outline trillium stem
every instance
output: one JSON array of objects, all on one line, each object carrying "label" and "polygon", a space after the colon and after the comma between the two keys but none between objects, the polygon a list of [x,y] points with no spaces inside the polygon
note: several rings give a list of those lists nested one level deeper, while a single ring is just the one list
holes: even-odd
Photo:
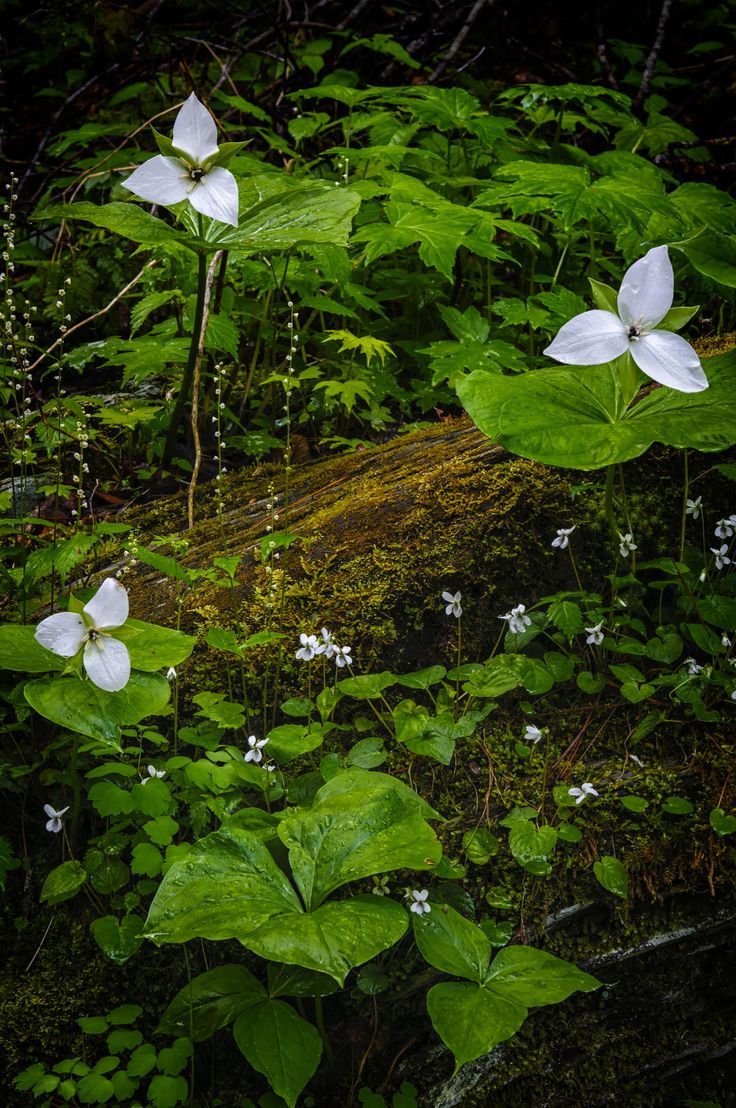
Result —
[{"label": "trillium stem", "polygon": [[[165,441],[162,459],[162,466],[167,467],[171,461],[176,443],[178,431],[182,421],[191,390],[197,358],[205,304],[208,271],[206,254],[202,251],[198,256],[197,294],[194,319],[187,363],[181,383],[179,393],[170,420]],[[203,218],[198,215],[199,235],[203,238]]]},{"label": "trillium stem", "polygon": [[334,1066],[334,1056],[331,1043],[327,1031],[324,1019],[322,1000],[321,996],[315,996],[314,1001],[315,1019],[319,1033],[322,1039],[324,1045],[325,1051],[330,1067]]},{"label": "trillium stem", "polygon": [[683,562],[686,529],[687,513],[687,505],[689,494],[689,461],[688,450],[686,447],[683,452],[684,473],[683,476],[683,491],[681,517],[681,529],[680,534],[679,557],[680,562]]}]

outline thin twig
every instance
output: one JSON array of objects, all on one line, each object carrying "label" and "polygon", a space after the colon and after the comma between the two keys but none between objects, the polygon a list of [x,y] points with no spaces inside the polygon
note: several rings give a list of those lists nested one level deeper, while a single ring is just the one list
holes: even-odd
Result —
[{"label": "thin twig", "polygon": [[448,50],[429,77],[429,82],[436,81],[443,73],[458,52],[480,14],[486,6],[495,4],[495,0],[476,0],[464,24],[451,44]]},{"label": "thin twig", "polygon": [[663,1],[654,42],[646,61],[639,89],[633,101],[634,111],[641,106],[648,95],[657,60],[662,47],[673,0],[663,0]]},{"label": "thin twig", "polygon": [[607,50],[607,41],[604,33],[600,7],[600,3],[596,3],[596,24],[597,46],[597,54],[601,69],[609,86],[615,90],[619,90],[619,85],[611,66]]},{"label": "thin twig", "polygon": [[188,526],[190,530],[194,525],[194,494],[201,463],[202,454],[198,423],[201,374],[201,366],[204,354],[205,339],[210,310],[210,304],[216,269],[223,252],[219,251],[214,254],[209,266],[206,281],[201,325],[193,375],[192,392],[191,424],[195,454],[193,468],[188,491]]},{"label": "thin twig", "polygon": [[72,326],[32,363],[27,372],[32,371],[60,345],[67,340],[73,333],[109,312],[130,290],[142,277],[146,271],[158,263],[158,259],[150,259],[139,272],[124,288],[119,291],[107,305],[90,316],[78,322]]}]

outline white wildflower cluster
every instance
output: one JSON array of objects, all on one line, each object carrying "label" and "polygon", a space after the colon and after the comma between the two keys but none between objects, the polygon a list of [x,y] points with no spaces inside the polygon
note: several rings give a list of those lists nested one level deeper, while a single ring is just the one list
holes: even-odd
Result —
[{"label": "white wildflower cluster", "polygon": [[300,645],[296,652],[295,656],[299,661],[310,662],[315,658],[324,655],[326,660],[333,660],[338,668],[350,667],[353,663],[351,646],[338,646],[332,634],[327,628],[323,627],[320,633],[320,637],[314,634],[300,633],[299,638]]},{"label": "white wildflower cluster", "polygon": [[732,513],[729,517],[725,517],[717,521],[714,532],[717,539],[723,540],[719,546],[711,547],[710,551],[714,556],[715,568],[719,571],[732,564],[732,560],[729,549],[730,543],[736,533],[736,513]]},{"label": "white wildflower cluster", "polygon": [[76,520],[79,516],[89,509],[89,504],[84,490],[85,478],[89,473],[89,467],[84,455],[89,445],[89,433],[84,412],[76,421],[76,448],[73,455],[76,466],[76,471],[72,476],[75,494],[73,502],[74,506],[71,510],[72,517]]},{"label": "white wildflower cluster", "polygon": [[508,630],[512,633],[522,634],[531,624],[531,618],[526,614],[526,608],[524,604],[519,604],[506,614],[496,617],[500,619],[508,622]]},{"label": "white wildflower cluster", "polygon": [[216,500],[216,507],[218,518],[221,518],[225,507],[221,488],[222,475],[227,472],[227,468],[223,461],[223,454],[226,444],[223,438],[223,414],[225,410],[224,396],[228,382],[227,369],[222,362],[217,362],[215,366],[215,413],[211,418],[215,426],[215,436],[217,453],[214,459],[217,465],[217,472],[215,476]]},{"label": "white wildflower cluster", "polygon": [[[244,755],[244,762],[258,765],[263,762],[263,750],[270,740],[267,736],[260,740],[253,734],[247,737],[248,749]],[[267,763],[263,767],[267,772],[271,773],[275,772],[276,768],[275,764]]]}]

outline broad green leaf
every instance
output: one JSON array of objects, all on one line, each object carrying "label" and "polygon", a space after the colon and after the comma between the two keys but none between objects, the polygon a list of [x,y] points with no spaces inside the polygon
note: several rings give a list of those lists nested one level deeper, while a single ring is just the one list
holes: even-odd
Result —
[{"label": "broad green leaf", "polygon": [[341,985],[351,969],[371,959],[397,942],[404,934],[408,925],[407,914],[402,906],[389,899],[366,894],[324,904],[311,913],[293,912],[272,917],[255,931],[240,937],[242,942],[256,954],[269,960],[294,964],[329,974]]},{"label": "broad green leaf", "polygon": [[318,1067],[322,1052],[322,1040],[316,1029],[298,1015],[290,1005],[280,1000],[264,999],[252,1010],[238,1017],[234,1025],[233,1033],[236,1043],[250,1065],[258,1072],[265,1076],[274,1092],[285,1100],[289,1108],[294,1108],[299,1095]]},{"label": "broad green leaf", "polygon": [[231,1023],[244,1011],[266,998],[266,990],[245,967],[237,964],[228,964],[198,975],[178,993],[166,1010],[157,1029],[157,1033],[172,1035],[187,1035],[196,1042],[204,1041],[212,1036],[216,1030]]},{"label": "broad green leaf", "polygon": [[463,848],[469,862],[478,865],[483,865],[493,856],[497,854],[500,848],[500,841],[485,828],[479,827],[474,830],[466,832],[463,837]]},{"label": "broad green leaf", "polygon": [[364,797],[373,792],[382,792],[388,788],[397,793],[406,807],[418,812],[426,820],[441,820],[441,816],[409,786],[390,774],[353,768],[334,775],[319,791],[316,799],[321,801],[356,790]]},{"label": "broad green leaf", "polygon": [[690,240],[669,244],[683,253],[698,272],[718,283],[732,288],[736,287],[736,237],[706,230]]},{"label": "broad green leaf", "polygon": [[488,1053],[501,1042],[513,1036],[522,1025],[528,1013],[526,1007],[513,999],[481,986],[465,982],[453,982],[434,985],[427,994],[427,1009],[436,1032],[455,1057],[455,1073],[464,1064]]},{"label": "broad green leaf", "polygon": [[623,899],[628,896],[628,872],[626,868],[619,860],[612,856],[603,856],[600,860],[595,862],[593,867],[595,876],[599,882],[606,890]]},{"label": "broad green leaf", "polygon": [[417,689],[427,689],[436,684],[444,678],[447,672],[445,668],[439,665],[435,665],[416,672],[397,676],[395,681],[402,686]]},{"label": "broad green leaf", "polygon": [[449,905],[436,904],[431,906],[430,912],[419,915],[411,913],[415,940],[423,956],[428,963],[443,972],[479,983],[483,982],[488,970],[492,946],[483,931],[473,923],[462,916]]},{"label": "broad green leaf", "polygon": [[348,882],[397,869],[425,870],[433,868],[439,861],[442,850],[434,832],[414,808],[407,808],[397,791],[385,787],[363,794],[358,791],[326,797],[320,792],[312,809],[284,819],[277,828],[279,836],[289,850],[290,865],[296,882],[308,907],[315,908],[334,890]]},{"label": "broad green leaf", "polygon": [[168,682],[159,674],[133,672],[126,686],[118,692],[110,693],[99,688],[90,681],[72,677],[50,678],[32,681],[25,686],[24,693],[27,702],[41,715],[65,728],[99,740],[117,745],[120,727],[138,723],[147,716],[162,712],[170,700],[170,687]]},{"label": "broad green leaf", "polygon": [[310,997],[330,995],[336,992],[338,987],[333,978],[326,974],[292,965],[282,965],[271,963],[267,966],[268,975],[268,992],[271,997],[283,996],[298,997]]},{"label": "broad green leaf", "polygon": [[694,806],[687,798],[676,796],[669,796],[662,803],[662,811],[674,815],[688,815],[694,813]]},{"label": "broad green leaf", "polygon": [[90,924],[90,930],[97,944],[107,957],[117,964],[123,964],[134,954],[139,950],[143,943],[143,921],[138,915],[126,915],[119,920],[113,916],[107,916],[96,919]]},{"label": "broad green leaf", "polygon": [[550,621],[570,639],[582,631],[584,622],[580,606],[575,602],[568,600],[557,600],[550,604],[547,614]]},{"label": "broad green leaf", "polygon": [[703,363],[710,387],[705,392],[686,394],[667,388],[655,388],[636,405],[624,412],[616,369],[609,365],[585,368],[547,368],[517,377],[501,377],[475,372],[457,382],[458,396],[478,427],[493,440],[513,452],[549,464],[582,469],[594,469],[639,456],[655,442],[704,450],[724,449],[736,440],[736,353],[730,352]]},{"label": "broad green leaf", "polygon": [[77,1084],[76,1096],[81,1104],[104,1104],[111,1100],[115,1093],[115,1088],[111,1081],[102,1074],[90,1073],[80,1078]]},{"label": "broad green leaf", "polygon": [[33,218],[41,220],[80,220],[108,230],[147,246],[156,246],[170,244],[188,245],[187,236],[163,221],[151,215],[134,202],[115,202],[100,206],[85,201],[69,205],[53,205],[35,213]]},{"label": "broad green leaf", "polygon": [[397,681],[397,676],[388,672],[361,675],[344,679],[337,683],[338,690],[343,694],[359,699],[378,699],[386,689],[394,685]]},{"label": "broad green leaf", "polygon": [[18,672],[43,673],[63,670],[67,660],[41,646],[35,639],[35,627],[16,624],[6,624],[0,627],[0,668]]},{"label": "broad green leaf", "polygon": [[40,900],[47,902],[52,906],[74,897],[87,878],[87,874],[80,862],[71,860],[63,863],[49,873],[41,889]]},{"label": "broad green leaf", "polygon": [[528,1007],[541,1006],[561,1002],[576,991],[590,991],[600,987],[600,982],[571,963],[535,948],[519,945],[514,945],[501,950],[494,959],[483,984]]},{"label": "broad green leaf", "polygon": [[151,1081],[147,1091],[149,1103],[159,1108],[173,1108],[187,1100],[189,1092],[188,1082],[183,1076],[174,1076],[167,1074],[157,1074]]},{"label": "broad green leaf", "polygon": [[736,815],[730,814],[726,814],[723,809],[717,808],[711,811],[709,817],[709,821],[712,828],[719,836],[723,837],[736,832]]},{"label": "broad green leaf", "polygon": [[509,846],[514,857],[519,864],[530,872],[540,875],[546,875],[551,871],[547,860],[554,850],[557,839],[557,832],[551,827],[546,825],[537,829],[530,820],[517,820],[512,824],[509,834]]},{"label": "broad green leaf", "polygon": [[287,250],[301,244],[327,243],[337,245],[346,245],[352,220],[360,205],[360,196],[350,189],[311,184],[290,187],[263,200],[241,214],[238,226],[233,228],[211,221],[207,233],[210,249],[225,249],[242,254]]},{"label": "broad green leaf", "polygon": [[132,669],[149,672],[178,665],[189,657],[196,643],[196,638],[176,630],[131,619],[115,632],[115,636],[128,647]]},{"label": "broad green leaf", "polygon": [[299,724],[283,724],[271,729],[268,733],[268,744],[265,750],[266,757],[273,759],[280,764],[285,764],[317,748],[324,742],[325,732],[317,725],[308,726]]},{"label": "broad green leaf", "polygon": [[298,913],[301,920],[302,909],[294,890],[265,847],[256,836],[236,828],[224,828],[195,843],[186,857],[174,863],[165,876],[152,902],[146,923],[146,935],[158,944],[165,942],[183,942],[196,937],[219,939],[236,938],[248,945],[248,938],[265,920],[285,912]]}]

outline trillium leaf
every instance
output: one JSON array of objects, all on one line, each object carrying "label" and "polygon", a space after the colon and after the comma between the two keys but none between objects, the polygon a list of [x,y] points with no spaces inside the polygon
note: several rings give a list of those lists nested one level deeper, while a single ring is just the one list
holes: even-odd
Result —
[{"label": "trillium leaf", "polygon": [[736,287],[736,237],[711,231],[704,231],[690,240],[669,244],[683,253],[698,272],[727,287]]},{"label": "trillium leaf", "polygon": [[159,674],[133,672],[124,689],[114,693],[104,691],[91,682],[72,677],[49,678],[32,681],[25,686],[24,693],[27,702],[43,717],[68,729],[116,746],[120,727],[138,723],[147,716],[162,712],[170,700],[170,684]]},{"label": "trillium leaf", "polygon": [[240,940],[254,953],[269,960],[291,964],[329,974],[341,985],[352,968],[368,961],[403,938],[408,926],[407,914],[401,905],[387,898],[366,894],[324,904],[312,912],[275,916]]},{"label": "trillium leaf", "polygon": [[154,672],[164,667],[177,666],[189,657],[196,642],[196,638],[176,630],[136,620],[129,619],[125,625],[115,630],[115,637],[125,644],[129,652],[132,669]]},{"label": "trillium leaf", "polygon": [[68,205],[52,205],[33,214],[35,219],[72,220],[80,220],[111,231],[146,246],[158,246],[170,244],[190,246],[187,236],[162,220],[151,215],[134,202],[114,202],[100,206],[86,201]]},{"label": "trillium leaf", "polygon": [[242,254],[288,250],[299,244],[323,244],[346,245],[352,221],[360,206],[360,196],[350,189],[312,186],[289,187],[261,201],[242,213],[237,227],[230,228],[213,222],[207,230],[207,244],[210,249],[225,249]]},{"label": "trillium leaf", "polygon": [[221,965],[196,977],[178,993],[166,1010],[157,1029],[157,1033],[179,1036],[185,1035],[199,1042],[211,1037],[215,1031],[231,1023],[243,1012],[265,999],[266,991],[257,979],[243,966],[237,964]]},{"label": "trillium leaf", "polygon": [[561,1002],[577,991],[590,991],[600,987],[600,982],[571,963],[535,948],[516,945],[502,950],[496,955],[483,983],[528,1007],[541,1006]]},{"label": "trillium leaf", "polygon": [[699,393],[683,393],[667,388],[655,388],[636,405],[624,412],[616,369],[607,365],[579,369],[549,368],[515,377],[490,376],[476,371],[457,383],[458,396],[480,430],[514,453],[549,464],[588,470],[638,457],[655,442],[707,451],[723,449],[736,441],[736,352],[732,351],[703,363],[710,387]]},{"label": "trillium leaf", "polygon": [[431,965],[443,972],[479,983],[483,982],[490,962],[491,944],[482,930],[473,923],[462,916],[449,905],[433,905],[431,911],[422,915],[412,914],[415,940],[424,958]]},{"label": "trillium leaf", "polygon": [[40,645],[35,639],[35,627],[13,624],[0,625],[0,668],[18,672],[41,673],[63,670],[67,660]]},{"label": "trillium leaf", "polygon": [[455,1057],[455,1073],[464,1064],[488,1053],[501,1042],[513,1036],[523,1023],[528,1013],[525,1006],[512,998],[504,996],[490,989],[466,982],[452,982],[435,985],[427,994],[427,1009],[436,1032]]},{"label": "trillium leaf", "polygon": [[233,1032],[236,1043],[250,1065],[267,1079],[273,1091],[285,1100],[289,1108],[293,1108],[301,1091],[316,1071],[322,1052],[322,1040],[316,1029],[298,1015],[288,1003],[273,999],[264,999],[251,1010],[240,1015],[236,1021]]}]

